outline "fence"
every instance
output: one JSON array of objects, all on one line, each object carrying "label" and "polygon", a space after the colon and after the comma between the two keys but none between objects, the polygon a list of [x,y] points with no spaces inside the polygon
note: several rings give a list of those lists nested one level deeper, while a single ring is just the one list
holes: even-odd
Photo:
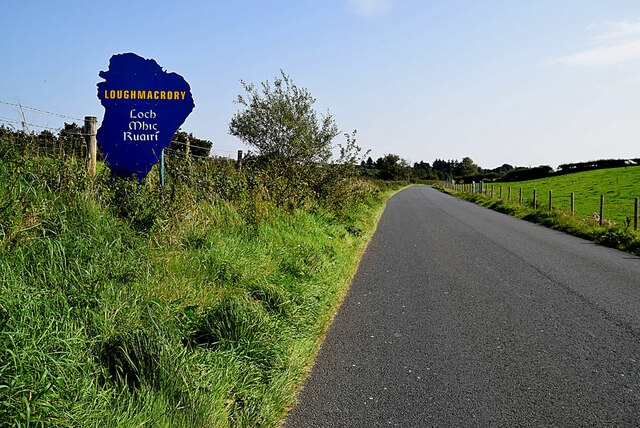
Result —
[{"label": "fence", "polygon": [[[8,142],[4,138],[0,140],[0,145],[24,146],[28,145],[35,150],[35,155],[56,156],[71,156],[84,158],[89,174],[95,174],[96,164],[104,159],[102,152],[97,144],[95,136],[98,128],[97,117],[87,116],[83,119],[32,107],[0,100],[0,105],[9,108],[13,111],[7,115],[0,115],[0,130],[6,129],[12,132],[21,134],[22,138]],[[202,147],[186,142],[171,140],[171,145],[163,150],[162,157],[179,157],[206,161],[216,158],[224,158],[236,161],[237,166],[241,168],[243,156],[242,150],[234,151],[224,150]],[[57,127],[41,123],[43,115],[48,120],[53,118],[57,121],[64,119],[64,125]],[[209,156],[203,156],[192,153],[193,148],[209,152]],[[12,112],[15,117],[8,117]],[[183,146],[181,151],[176,146]],[[67,123],[68,118],[71,122]]]},{"label": "fence", "polygon": [[[448,181],[446,182],[438,182],[437,185],[454,191],[469,194],[480,194],[493,199],[494,198],[508,202],[518,203],[520,205],[528,204],[535,209],[546,209],[550,211],[558,208],[554,206],[554,197],[553,190],[548,190],[548,199],[546,199],[544,206],[539,206],[537,189],[532,189],[532,198],[527,201],[523,197],[523,188],[519,186],[517,199],[513,196],[513,188],[509,186],[505,189],[506,197],[503,196],[503,186],[488,185],[482,182],[463,184],[456,184]],[[605,212],[605,195],[600,194],[599,213],[592,214],[588,219],[597,221],[600,226],[611,226],[613,223],[604,218]],[[638,231],[640,198],[636,197],[629,202],[629,205],[633,205],[633,227],[634,231]],[[576,197],[575,192],[571,192],[569,196],[570,200],[570,215],[575,217],[575,209]]]}]

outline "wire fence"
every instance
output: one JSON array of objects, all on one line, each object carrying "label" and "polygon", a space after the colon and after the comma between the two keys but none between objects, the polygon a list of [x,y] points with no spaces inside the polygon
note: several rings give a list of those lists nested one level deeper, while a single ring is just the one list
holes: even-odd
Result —
[{"label": "wire fence", "polygon": [[[527,205],[534,209],[541,209],[551,211],[561,211],[573,217],[576,215],[576,204],[578,200],[575,191],[561,196],[568,201],[567,206],[558,204],[559,197],[558,193],[554,193],[553,189],[546,189],[540,192],[536,188],[527,189],[529,194],[523,193],[523,187],[516,188],[511,186],[489,185],[483,182],[460,184],[448,182],[437,182],[440,187],[447,188],[456,192],[468,194],[480,194],[490,198],[520,205]],[[612,203],[612,209],[620,212],[605,213],[605,194],[590,197],[599,201],[599,211],[594,211],[586,217],[583,221],[609,227],[617,224],[604,216],[608,215],[624,218],[628,228],[632,226],[634,231],[638,231],[640,212],[640,197],[625,199],[621,203]],[[588,196],[584,196],[580,202],[588,198]],[[591,201],[590,206],[594,206],[594,201]]]},{"label": "wire fence", "polygon": [[[0,106],[5,106],[13,113],[14,117],[8,115],[0,115],[0,127],[22,134],[24,138],[10,141],[4,138],[0,139],[0,145],[9,146],[24,146],[28,144],[30,148],[38,150],[39,154],[48,155],[67,155],[87,158],[87,147],[84,141],[89,134],[84,131],[84,119],[68,115],[15,103],[0,100]],[[182,157],[204,161],[217,158],[236,160],[237,152],[200,146],[172,139],[169,146],[163,150],[165,157]],[[65,119],[63,126],[52,126],[48,123],[43,124],[42,116],[50,118]],[[98,149],[98,161],[104,161],[102,150]],[[27,118],[28,113],[35,117]],[[70,124],[66,119],[71,120]]]},{"label": "wire fence", "polygon": [[6,105],[18,108],[18,109],[23,110],[31,111],[48,115],[52,116],[56,116],[62,118],[71,119],[75,121],[83,122],[83,119],[65,115],[57,113],[47,111],[31,107],[25,106],[21,104],[12,103],[0,100],[0,104]]}]

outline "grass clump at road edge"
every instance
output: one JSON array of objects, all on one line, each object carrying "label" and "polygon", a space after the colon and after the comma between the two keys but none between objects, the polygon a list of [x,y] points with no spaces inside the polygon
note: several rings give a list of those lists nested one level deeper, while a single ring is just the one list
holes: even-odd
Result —
[{"label": "grass clump at road edge", "polygon": [[576,236],[593,241],[599,244],[618,249],[640,256],[640,235],[631,228],[629,223],[619,226],[614,224],[610,226],[601,226],[595,221],[584,220],[572,216],[563,210],[555,210],[550,211],[546,207],[534,209],[532,205],[528,203],[520,205],[516,202],[509,202],[504,199],[496,199],[480,194],[472,194],[465,192],[460,192],[440,186],[433,186],[440,191],[494,210]]},{"label": "grass clump at road edge", "polygon": [[2,147],[0,161],[0,425],[27,426],[277,426],[310,367],[326,328],[346,291],[386,200],[400,185],[384,189],[354,176],[348,183],[350,194],[331,199],[334,194],[310,180],[321,175],[323,186],[331,183],[331,168],[312,174],[300,174],[288,181],[265,168],[239,172],[223,162],[204,165],[168,164],[169,182],[163,194],[153,173],[142,185],[111,179],[106,172],[93,179],[87,178],[81,161],[73,158],[44,158]]}]

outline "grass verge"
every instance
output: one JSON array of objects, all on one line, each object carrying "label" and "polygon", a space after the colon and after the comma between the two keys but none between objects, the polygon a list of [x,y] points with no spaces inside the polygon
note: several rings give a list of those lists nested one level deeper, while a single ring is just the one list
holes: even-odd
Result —
[{"label": "grass verge", "polygon": [[440,186],[433,186],[438,190],[462,199],[481,205],[499,212],[519,218],[592,241],[596,243],[631,253],[640,256],[640,235],[631,228],[628,222],[622,226],[600,226],[596,220],[585,220],[574,217],[562,209],[556,209],[549,211],[547,207],[534,209],[532,205],[527,203],[521,205],[515,202],[509,202],[503,199],[496,199],[480,194],[472,194],[465,192],[461,192]]},{"label": "grass verge", "polygon": [[360,182],[363,197],[337,211],[310,202],[296,206],[290,189],[286,189],[287,204],[269,198],[277,188],[260,187],[271,176],[242,174],[216,166],[194,186],[175,185],[164,196],[151,180],[142,185],[115,181],[108,176],[90,179],[84,175],[82,160],[41,158],[0,152],[0,426],[143,426],[178,427],[276,426],[285,414],[310,366],[332,316],[346,292],[366,244],[374,231],[386,199],[401,187],[399,183],[386,188]]}]

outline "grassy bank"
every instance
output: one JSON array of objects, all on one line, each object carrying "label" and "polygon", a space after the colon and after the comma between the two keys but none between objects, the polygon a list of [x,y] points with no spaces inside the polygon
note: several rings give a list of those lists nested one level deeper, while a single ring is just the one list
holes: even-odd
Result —
[{"label": "grassy bank", "polygon": [[[505,199],[500,199],[495,196],[495,187],[493,198],[482,194],[474,194],[454,190],[440,186],[433,186],[441,191],[503,213],[583,238],[591,240],[599,244],[615,248],[635,254],[640,256],[640,233],[633,231],[633,225],[625,221],[622,225],[614,224],[607,226],[600,226],[597,221],[592,218],[583,219],[577,215],[572,217],[567,210],[562,208],[549,211],[548,206],[540,208],[545,205],[539,202],[537,210],[533,208],[532,204],[528,203],[519,204],[517,199],[509,201]],[[507,193],[502,193],[505,198]]]},{"label": "grassy bank", "polygon": [[574,191],[575,199],[575,217],[583,219],[595,213],[599,213],[600,205],[600,195],[605,195],[605,218],[614,222],[618,225],[623,225],[633,217],[634,211],[634,198],[640,196],[640,167],[636,166],[596,170],[580,172],[534,180],[508,183],[488,183],[489,188],[493,187],[495,197],[502,186],[503,198],[507,197],[508,188],[512,187],[512,198],[518,198],[520,188],[522,188],[524,201],[531,201],[533,197],[533,189],[537,190],[538,205],[548,205],[549,190],[553,192],[554,205],[559,209],[570,212],[570,195]]},{"label": "grassy bank", "polygon": [[300,178],[249,165],[242,174],[223,161],[199,168],[190,164],[168,161],[169,185],[162,191],[153,175],[142,185],[112,179],[104,172],[96,178],[87,178],[81,161],[73,158],[43,158],[7,146],[0,149],[0,425],[25,426],[275,426],[280,421],[309,369],[331,317],[344,296],[361,255],[383,209],[385,200],[402,185],[380,186],[355,178],[337,183],[350,197],[312,184],[302,188]]}]

